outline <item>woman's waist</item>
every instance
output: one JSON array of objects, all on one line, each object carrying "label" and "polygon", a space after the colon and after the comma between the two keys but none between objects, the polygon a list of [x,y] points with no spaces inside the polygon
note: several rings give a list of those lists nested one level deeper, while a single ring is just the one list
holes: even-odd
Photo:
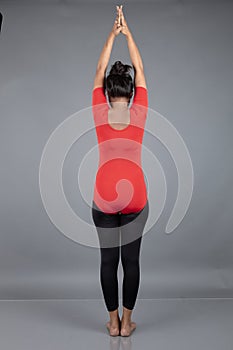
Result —
[{"label": "woman's waist", "polygon": [[102,167],[103,166],[110,166],[115,167],[113,166],[130,167],[137,166],[141,167],[141,156],[139,155],[130,155],[132,156],[126,155],[122,155],[118,156],[113,154],[105,155],[107,154],[100,156],[98,164],[98,168]]},{"label": "woman's waist", "polygon": [[141,173],[143,172],[141,162],[141,160],[133,161],[128,159],[116,158],[103,162],[99,161],[97,173],[104,173],[115,172],[120,174],[121,173],[122,175],[126,173],[135,173],[133,172]]}]

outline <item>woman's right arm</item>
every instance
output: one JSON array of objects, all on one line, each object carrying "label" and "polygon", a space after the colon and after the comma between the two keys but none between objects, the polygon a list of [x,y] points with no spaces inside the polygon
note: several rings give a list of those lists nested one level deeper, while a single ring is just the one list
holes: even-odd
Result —
[{"label": "woman's right arm", "polygon": [[143,62],[138,48],[136,44],[132,34],[129,29],[124,16],[122,8],[120,8],[120,16],[122,25],[122,29],[121,31],[126,37],[130,56],[134,70],[135,87],[136,86],[141,86],[147,89],[146,82],[144,71]]},{"label": "woman's right arm", "polygon": [[128,47],[130,56],[134,70],[134,76],[135,86],[141,86],[147,88],[142,59],[136,44],[131,33],[128,33],[130,34],[126,37],[127,39]]}]

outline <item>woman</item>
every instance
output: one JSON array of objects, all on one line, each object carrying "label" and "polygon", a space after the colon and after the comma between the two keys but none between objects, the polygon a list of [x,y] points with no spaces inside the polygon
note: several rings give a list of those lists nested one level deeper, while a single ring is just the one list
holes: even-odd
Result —
[{"label": "woman", "polygon": [[[96,178],[92,210],[92,215],[97,231],[100,244],[101,257],[100,274],[101,284],[105,302],[111,320],[106,325],[111,336],[129,336],[136,327],[136,323],[131,321],[132,310],[135,304],[139,286],[140,272],[139,259],[142,235],[149,211],[147,191],[141,166],[141,148],[148,105],[148,95],[141,57],[132,35],[128,27],[123,13],[122,6],[117,6],[117,17],[99,58],[92,94],[92,104],[100,155],[99,167]],[[132,67],[119,61],[115,62],[106,79],[105,74],[109,60],[114,40],[120,33],[124,34],[127,40],[129,52],[134,70],[134,83],[129,72]],[[123,313],[121,321],[118,312],[118,287],[117,272],[120,254],[119,241],[119,232],[121,232],[121,258],[124,274],[122,294],[123,298]],[[134,90],[135,92],[132,107],[128,108]],[[106,90],[111,108],[108,107],[105,91]]]}]

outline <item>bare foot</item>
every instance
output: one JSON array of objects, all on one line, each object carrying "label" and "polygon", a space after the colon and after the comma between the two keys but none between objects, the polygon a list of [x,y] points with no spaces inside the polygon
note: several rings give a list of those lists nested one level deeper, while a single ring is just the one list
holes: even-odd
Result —
[{"label": "bare foot", "polygon": [[119,320],[117,325],[117,323],[111,324],[111,321],[110,321],[106,323],[106,326],[109,331],[109,334],[112,336],[117,336],[121,335],[118,333],[120,333],[119,328]]},{"label": "bare foot", "polygon": [[136,323],[134,322],[130,322],[126,323],[122,322],[121,326],[120,335],[126,337],[130,336],[132,332],[136,329]]}]

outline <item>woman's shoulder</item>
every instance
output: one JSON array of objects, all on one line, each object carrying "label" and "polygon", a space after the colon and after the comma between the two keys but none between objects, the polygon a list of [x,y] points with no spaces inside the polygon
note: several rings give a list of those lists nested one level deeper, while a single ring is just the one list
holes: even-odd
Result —
[{"label": "woman's shoulder", "polygon": [[134,98],[133,99],[133,104],[142,105],[146,107],[148,107],[148,91],[146,86],[136,85],[138,86],[135,86]]},{"label": "woman's shoulder", "polygon": [[106,97],[104,90],[104,87],[102,86],[97,86],[93,88],[92,93],[92,105],[100,104],[105,103],[106,103],[107,100]]}]

